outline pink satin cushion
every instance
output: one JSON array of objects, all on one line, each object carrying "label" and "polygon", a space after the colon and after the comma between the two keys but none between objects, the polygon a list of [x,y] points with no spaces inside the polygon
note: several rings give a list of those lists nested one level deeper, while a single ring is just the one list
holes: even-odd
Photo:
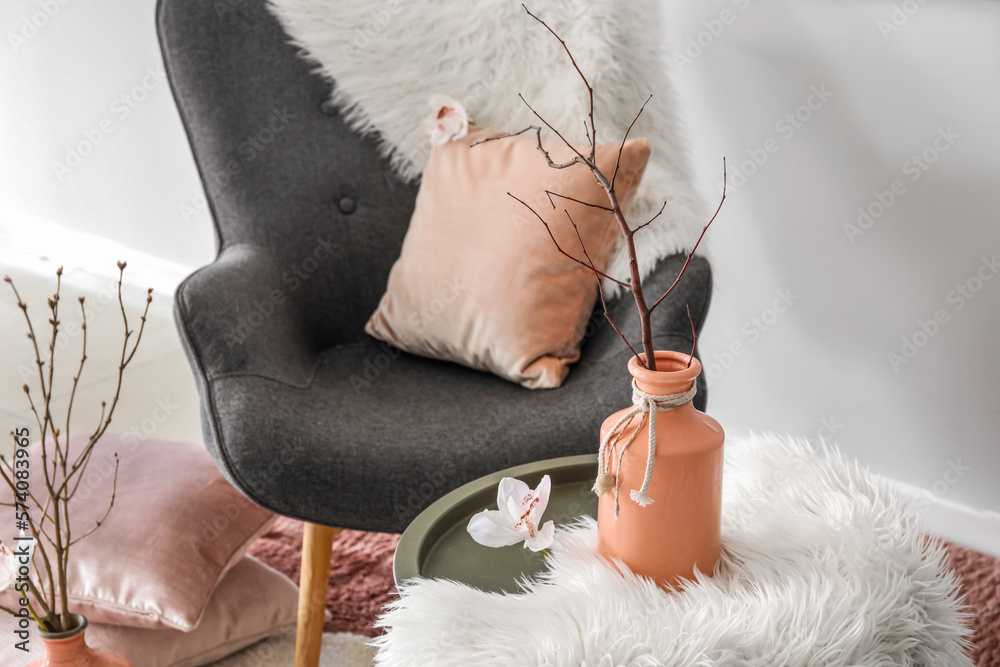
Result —
[{"label": "pink satin cushion", "polygon": [[[134,667],[194,667],[218,660],[271,635],[295,629],[298,590],[295,584],[284,575],[248,556],[239,560],[220,582],[206,609],[202,622],[191,632],[169,629],[146,629],[94,623],[89,620],[85,638],[91,647],[106,649],[127,658]],[[22,664],[24,660],[42,656],[42,642],[33,628],[29,654],[15,649],[12,641],[0,642],[0,665]]]},{"label": "pink satin cushion", "polygon": [[[117,489],[114,506],[101,528],[71,548],[68,576],[70,611],[85,615],[91,623],[109,623],[127,626],[191,630],[197,627],[212,595],[223,576],[245,553],[250,542],[269,528],[276,515],[252,503],[225,480],[202,445],[107,433],[97,444],[77,493],[69,504],[73,537],[86,533],[105,514],[112,492],[116,452],[119,459]],[[33,494],[45,494],[39,443],[31,446],[30,484]],[[81,450],[88,438],[80,433],[70,438],[70,457]],[[16,604],[12,588],[0,595],[0,605]],[[13,521],[3,523],[0,536],[9,545]],[[0,502],[11,502],[10,488],[0,489]]]},{"label": "pink satin cushion", "polygon": [[[555,197],[556,209],[549,202],[545,190],[606,207],[608,199],[586,166],[578,164],[560,171],[548,167],[532,134],[471,146],[477,141],[501,134],[487,128],[473,127],[466,137],[434,148],[425,171],[401,254],[391,270],[385,294],[365,327],[367,334],[414,354],[450,361],[486,371],[533,389],[558,387],[580,354],[579,345],[598,295],[594,273],[559,252],[540,221],[508,192],[530,204],[549,224],[562,249],[584,260],[579,241],[563,209],[568,210],[597,269],[604,270],[619,233],[614,217],[606,211]],[[651,151],[646,139],[637,139],[626,142],[614,188],[626,211],[638,187]],[[611,178],[620,144],[600,144],[597,149],[597,165]],[[545,143],[556,163],[574,156],[564,144]]]}]

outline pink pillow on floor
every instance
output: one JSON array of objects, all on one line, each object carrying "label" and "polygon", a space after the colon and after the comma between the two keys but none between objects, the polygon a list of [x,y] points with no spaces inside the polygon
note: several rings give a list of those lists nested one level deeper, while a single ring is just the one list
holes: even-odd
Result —
[{"label": "pink pillow on floor", "polygon": [[[385,293],[366,326],[366,333],[418,355],[451,361],[495,374],[529,388],[559,387],[579,355],[579,346],[598,294],[594,272],[559,253],[541,222],[507,192],[529,203],[549,224],[562,249],[583,260],[580,243],[563,209],[568,209],[597,268],[603,271],[619,237],[617,223],[609,212],[558,198],[553,210],[545,190],[606,207],[607,199],[588,168],[580,163],[558,171],[548,166],[532,134],[471,146],[477,141],[502,134],[487,128],[473,127],[466,137],[434,148],[424,174],[401,255],[390,272]],[[625,144],[615,190],[626,211],[639,185],[651,152],[647,140],[638,138]],[[597,165],[611,179],[620,144],[602,144],[597,147]],[[567,146],[549,141],[545,145],[557,163],[574,157]]]},{"label": "pink pillow on floor", "polygon": [[[86,637],[89,646],[109,650],[125,657],[136,667],[197,667],[223,658],[272,635],[295,629],[298,590],[295,584],[284,575],[249,557],[244,557],[223,577],[209,603],[199,626],[188,633],[173,629],[153,629],[126,627],[88,622]],[[31,652],[27,654],[14,648],[11,641],[0,642],[0,665],[16,665],[42,655],[42,642],[33,629],[30,644]]]},{"label": "pink pillow on floor", "polygon": [[[115,452],[119,458],[118,483],[115,504],[102,527],[71,549],[69,579],[70,611],[85,615],[91,623],[112,623],[127,626],[192,630],[197,626],[214,591],[226,572],[244,555],[251,541],[271,527],[276,515],[254,504],[225,480],[202,445],[153,439],[139,440],[135,436],[106,434],[96,445],[78,492],[69,505],[73,534],[81,535],[102,518],[112,494]],[[30,485],[36,495],[44,490],[39,443],[31,446]],[[88,436],[81,434],[70,437],[71,456],[85,445]],[[10,545],[12,521],[0,523],[0,536]],[[16,604],[13,589],[0,594],[0,605]],[[10,488],[2,485],[0,502],[11,502]]]}]

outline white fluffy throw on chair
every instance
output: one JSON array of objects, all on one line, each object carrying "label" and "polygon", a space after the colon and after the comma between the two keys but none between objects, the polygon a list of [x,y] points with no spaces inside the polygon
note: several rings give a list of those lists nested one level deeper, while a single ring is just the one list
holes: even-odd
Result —
[{"label": "white fluffy throw on chair", "polygon": [[[584,142],[588,93],[558,41],[525,12],[518,0],[478,0],[474,3],[451,0],[385,0],[368,3],[331,0],[269,0],[285,28],[323,74],[336,82],[331,101],[345,112],[350,125],[363,133],[378,134],[381,148],[401,177],[410,180],[421,174],[431,149],[422,121],[431,112],[427,102],[433,93],[443,93],[463,103],[473,121],[505,132],[540,124],[518,97],[518,92],[569,140]],[[643,232],[637,245],[641,275],[646,276],[660,257],[691,248],[709,217],[693,183],[662,53],[661,3],[656,0],[531,0],[526,4],[565,40],[594,89],[598,142],[617,142],[650,93],[653,97],[629,136],[648,138],[654,151],[629,216],[633,227],[647,221],[668,201],[664,215]],[[623,280],[628,278],[627,257],[621,243],[609,266],[609,273]],[[554,189],[558,190],[558,174],[554,172]]]},{"label": "white fluffy throw on chair", "polygon": [[557,534],[549,573],[517,595],[490,594],[446,580],[417,580],[401,588],[400,597],[379,622],[389,632],[374,641],[380,649],[375,663],[383,667],[410,665],[459,666],[602,666],[849,667],[972,667],[962,648],[967,634],[957,598],[957,579],[947,567],[943,546],[925,539],[916,519],[905,512],[900,499],[885,485],[833,450],[818,456],[804,443],[769,436],[727,445],[723,524],[724,554],[715,578],[700,578],[678,593],[668,593],[595,557],[596,531],[592,519]]}]

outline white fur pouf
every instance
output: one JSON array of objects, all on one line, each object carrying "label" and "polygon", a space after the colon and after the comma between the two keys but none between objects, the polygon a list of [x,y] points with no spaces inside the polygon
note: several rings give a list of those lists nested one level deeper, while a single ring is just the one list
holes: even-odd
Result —
[{"label": "white fur pouf", "polygon": [[678,593],[665,593],[649,581],[617,568],[595,555],[596,525],[590,518],[558,531],[549,572],[516,595],[491,594],[447,580],[415,580],[400,587],[400,596],[378,622],[388,632],[377,640],[376,664],[386,667],[407,665],[616,666],[875,666],[952,667],[973,665],[963,652],[967,632],[958,600],[958,581],[946,565],[944,548],[925,538],[919,524],[889,487],[832,449],[816,453],[804,442],[767,436],[727,444],[723,521],[724,554],[714,578],[700,577]]}]

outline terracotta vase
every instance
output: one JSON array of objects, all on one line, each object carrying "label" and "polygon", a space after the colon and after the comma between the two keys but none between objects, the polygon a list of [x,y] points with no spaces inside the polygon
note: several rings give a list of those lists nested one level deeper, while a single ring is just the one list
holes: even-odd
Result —
[{"label": "terracotta vase", "polygon": [[[711,576],[719,559],[724,432],[718,422],[698,410],[690,403],[656,415],[656,449],[652,479],[648,493],[652,503],[642,507],[630,497],[631,491],[641,489],[647,468],[649,415],[639,428],[640,413],[625,430],[619,441],[619,449],[638,428],[635,440],[626,450],[618,470],[618,451],[609,457],[609,472],[619,483],[619,517],[615,517],[615,494],[613,490],[600,496],[598,517],[599,553],[607,558],[620,560],[637,574],[652,578],[663,588],[677,587],[680,579],[692,579],[695,569]],[[657,396],[676,394],[690,390],[701,371],[701,363],[683,353],[656,351],[657,371],[651,371],[641,366],[634,356],[627,366],[639,390]],[[607,418],[601,429],[602,441],[607,432],[632,408],[627,408]]]},{"label": "terracotta vase", "polygon": [[86,644],[85,635],[88,620],[79,614],[72,614],[77,623],[73,630],[57,633],[39,632],[46,651],[43,657],[30,663],[27,667],[132,667],[131,663],[123,657],[105,650],[91,648]]}]

